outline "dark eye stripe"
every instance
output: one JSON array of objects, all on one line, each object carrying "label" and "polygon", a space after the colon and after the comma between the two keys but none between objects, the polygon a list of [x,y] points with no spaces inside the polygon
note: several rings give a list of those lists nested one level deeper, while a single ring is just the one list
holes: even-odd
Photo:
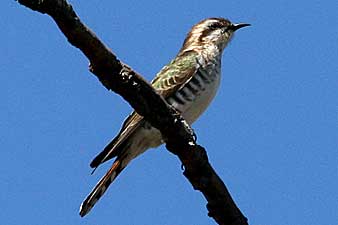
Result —
[{"label": "dark eye stripe", "polygon": [[217,22],[216,22],[214,23],[213,23],[209,25],[209,29],[214,30],[219,29],[223,27],[223,25]]}]

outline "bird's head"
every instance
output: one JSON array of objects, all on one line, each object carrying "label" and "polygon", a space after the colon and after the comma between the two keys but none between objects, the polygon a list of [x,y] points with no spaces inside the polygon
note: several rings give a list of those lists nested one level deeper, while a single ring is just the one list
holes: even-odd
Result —
[{"label": "bird's head", "polygon": [[198,23],[192,27],[185,40],[183,46],[181,50],[185,51],[195,49],[199,49],[207,47],[215,47],[222,52],[230,40],[234,32],[239,29],[246,26],[250,26],[250,24],[244,24],[246,23],[238,24],[232,24],[229,20],[222,18],[209,18],[204,20],[203,20]]}]

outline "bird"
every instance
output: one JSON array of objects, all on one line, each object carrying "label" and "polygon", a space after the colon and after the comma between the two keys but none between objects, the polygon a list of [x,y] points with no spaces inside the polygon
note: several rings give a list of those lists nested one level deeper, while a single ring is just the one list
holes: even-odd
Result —
[{"label": "bird", "polygon": [[[167,103],[174,107],[189,124],[192,124],[205,110],[215,96],[220,83],[221,73],[221,60],[224,49],[232,38],[235,31],[239,29],[251,25],[246,23],[235,24],[224,18],[217,18],[215,17],[202,20],[193,26],[185,39],[181,48],[175,58],[160,70],[151,83],[152,87],[165,99]],[[109,186],[127,165],[135,158],[149,149],[157,147],[163,143],[163,139],[159,130],[155,128],[140,115],[134,111],[125,120],[120,131],[117,135],[92,161],[90,165],[94,170],[101,164],[113,158],[116,158],[111,167],[96,185],[80,206],[80,217],[85,216],[102,196]]]}]

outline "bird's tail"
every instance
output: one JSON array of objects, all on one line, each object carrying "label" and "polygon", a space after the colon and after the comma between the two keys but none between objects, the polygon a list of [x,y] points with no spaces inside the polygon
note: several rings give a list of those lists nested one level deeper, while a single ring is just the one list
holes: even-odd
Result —
[{"label": "bird's tail", "polygon": [[82,203],[80,207],[80,216],[82,217],[86,215],[92,208],[105,192],[108,188],[109,186],[121,172],[126,166],[129,162],[131,160],[127,158],[129,157],[122,157],[120,156],[115,160],[112,166],[97,184],[91,192]]}]

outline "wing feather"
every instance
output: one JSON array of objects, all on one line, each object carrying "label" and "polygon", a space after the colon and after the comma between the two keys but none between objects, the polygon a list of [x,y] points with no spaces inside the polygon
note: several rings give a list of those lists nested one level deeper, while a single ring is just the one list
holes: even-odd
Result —
[{"label": "wing feather", "polygon": [[165,98],[169,97],[171,95],[182,88],[187,83],[188,83],[199,68],[199,63],[197,63],[197,59],[198,55],[196,51],[188,51],[180,54],[160,71],[151,83],[154,88]]},{"label": "wing feather", "polygon": [[[199,68],[199,63],[197,63],[197,58],[198,54],[194,51],[188,51],[180,54],[160,71],[151,83],[154,88],[160,94],[165,98],[169,97],[171,95],[182,88],[193,76]],[[97,168],[101,164],[110,159],[119,155],[124,148],[123,147],[127,142],[128,137],[144,122],[143,117],[138,114],[134,111],[125,121],[118,135],[104,148],[102,152],[97,155],[93,160],[90,165],[93,168]]]}]

